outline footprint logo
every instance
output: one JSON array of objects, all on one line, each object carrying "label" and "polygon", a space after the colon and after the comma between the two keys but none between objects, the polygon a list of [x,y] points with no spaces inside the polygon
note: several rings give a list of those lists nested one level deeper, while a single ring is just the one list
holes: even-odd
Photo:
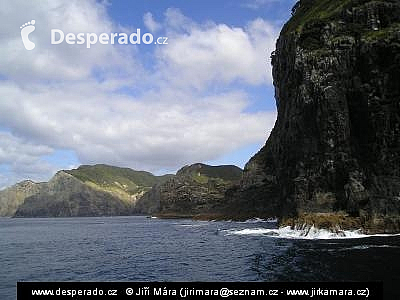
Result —
[{"label": "footprint logo", "polygon": [[35,21],[36,20],[32,20],[32,21],[26,23],[21,26],[21,34],[22,40],[24,45],[27,50],[31,50],[35,48],[35,44],[29,40],[29,34],[33,32],[35,29],[35,25],[34,27]]}]

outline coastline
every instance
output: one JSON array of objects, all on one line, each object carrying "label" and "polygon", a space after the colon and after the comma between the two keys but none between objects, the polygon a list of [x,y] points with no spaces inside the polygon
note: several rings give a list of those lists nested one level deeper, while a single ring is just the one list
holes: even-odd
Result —
[{"label": "coastline", "polygon": [[[400,219],[395,217],[376,218],[358,217],[354,217],[342,212],[335,212],[333,213],[305,213],[295,217],[285,217],[277,218],[277,224],[278,228],[290,227],[293,230],[309,230],[312,228],[326,230],[338,234],[345,231],[359,231],[364,234],[368,235],[381,234],[400,234]],[[201,221],[228,221],[243,222],[256,219],[263,220],[268,220],[275,219],[275,217],[253,214],[246,214],[240,215],[216,213],[187,214],[177,213],[160,213],[151,215],[157,218],[164,219],[189,219]]]},{"label": "coastline", "polygon": [[[146,214],[93,216],[74,216],[73,218],[98,217],[142,216],[150,218],[167,219],[189,219],[197,221],[222,221],[245,222],[253,221],[256,222],[267,222],[276,223],[278,229],[285,228],[306,232],[312,229],[325,230],[339,235],[346,231],[357,231],[365,235],[386,234],[400,234],[400,218],[396,217],[378,217],[372,218],[366,217],[354,217],[342,212],[316,213],[304,213],[294,217],[272,217],[269,215],[258,214],[254,213],[236,214],[212,213],[199,213],[195,214],[176,212],[165,212],[147,215]],[[31,218],[71,218],[73,217],[38,216],[34,217],[14,216],[0,218],[14,218],[18,219]]]}]

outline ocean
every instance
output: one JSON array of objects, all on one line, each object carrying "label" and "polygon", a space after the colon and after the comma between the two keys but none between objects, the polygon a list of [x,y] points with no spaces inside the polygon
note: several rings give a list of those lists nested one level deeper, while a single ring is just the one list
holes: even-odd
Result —
[{"label": "ocean", "polygon": [[275,221],[251,220],[244,222],[215,221],[196,221],[185,219],[159,219],[142,216],[124,217],[58,218],[0,218],[0,300],[14,300],[16,296],[16,281],[23,281],[384,281],[385,299],[400,299],[400,292],[396,290],[400,279],[400,235],[363,236],[357,232],[346,232],[346,236],[337,236],[324,231],[313,230],[305,237],[302,232],[293,231],[286,228],[277,230]]}]

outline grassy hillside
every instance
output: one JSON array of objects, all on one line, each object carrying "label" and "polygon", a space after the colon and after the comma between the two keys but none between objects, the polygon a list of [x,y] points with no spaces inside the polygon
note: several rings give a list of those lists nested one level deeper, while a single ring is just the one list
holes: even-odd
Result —
[{"label": "grassy hillside", "polygon": [[[294,6],[292,10],[292,17],[284,26],[281,34],[292,32],[301,32],[308,29],[307,27],[316,23],[326,24],[332,21],[337,21],[337,16],[343,14],[343,12],[350,12],[355,8],[363,6],[368,2],[373,2],[377,3],[382,2],[387,2],[395,4],[398,3],[398,0],[377,0],[373,1],[367,0],[299,0]],[[371,32],[368,30],[362,30],[362,26],[356,26],[356,28],[349,28],[353,31],[361,31],[362,34]],[[379,17],[383,20],[381,26],[385,27],[386,20],[389,16],[383,15]],[[382,31],[382,28],[378,29]]]},{"label": "grassy hillside", "polygon": [[39,184],[22,183],[8,193],[0,193],[0,202],[4,198],[12,204],[18,202],[18,206],[14,205],[13,211],[17,217],[62,217],[127,215],[131,214],[137,200],[147,191],[157,184],[167,180],[173,175],[155,176],[149,172],[137,171],[126,168],[122,168],[105,165],[83,165],[76,169],[60,171],[47,182]]},{"label": "grassy hillside", "polygon": [[149,190],[152,186],[158,183],[162,183],[169,179],[172,175],[156,176],[148,172],[142,171],[137,171],[127,168],[123,168],[105,165],[104,164],[92,165],[94,166],[83,165],[76,169],[70,170],[66,170],[64,171],[85,183],[93,187],[97,187],[110,192],[119,193],[125,193],[132,195]]},{"label": "grassy hillside", "polygon": [[224,181],[237,181],[241,179],[242,174],[242,170],[238,167],[231,165],[212,166],[199,163],[183,167],[177,172],[177,176],[183,175],[190,176],[194,179],[200,183],[206,183],[209,178],[218,179]]},{"label": "grassy hillside", "polygon": [[284,33],[288,31],[301,31],[304,25],[308,22],[318,20],[326,20],[332,17],[343,9],[343,7],[351,2],[351,0],[301,0],[296,3],[292,10],[292,17],[288,23],[285,26],[282,32]]}]

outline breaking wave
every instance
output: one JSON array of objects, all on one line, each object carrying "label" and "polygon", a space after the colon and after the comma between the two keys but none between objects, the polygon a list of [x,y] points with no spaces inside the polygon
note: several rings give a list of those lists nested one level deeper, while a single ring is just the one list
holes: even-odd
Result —
[{"label": "breaking wave", "polygon": [[385,245],[358,245],[341,249],[330,249],[329,251],[333,252],[336,251],[340,251],[357,250],[364,250],[372,248],[391,248],[398,249],[400,248],[399,246],[389,245],[383,244]]},{"label": "breaking wave", "polygon": [[292,229],[288,226],[286,227],[272,229],[262,228],[255,228],[235,229],[223,230],[228,235],[242,235],[263,236],[267,236],[276,238],[293,239],[307,239],[311,240],[316,239],[348,239],[365,238],[375,236],[395,236],[400,234],[379,234],[371,235],[363,234],[360,230],[348,231],[344,230],[342,231],[334,232],[324,229],[319,229],[312,226],[308,228],[300,230],[296,229]]},{"label": "breaking wave", "polygon": [[277,223],[277,218],[270,218],[266,219],[256,218],[251,218],[253,219],[249,219],[243,222],[237,222],[240,223],[251,223],[249,224],[256,223]]}]

